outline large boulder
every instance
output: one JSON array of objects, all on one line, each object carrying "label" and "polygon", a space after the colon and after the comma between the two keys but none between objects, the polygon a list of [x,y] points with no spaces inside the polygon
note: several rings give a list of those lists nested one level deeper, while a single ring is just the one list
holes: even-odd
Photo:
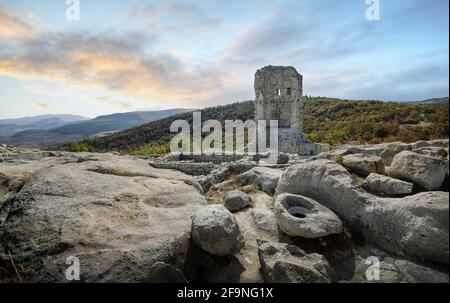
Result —
[{"label": "large boulder", "polygon": [[[66,261],[75,257],[80,260],[81,282],[147,282],[151,274],[153,265],[157,262],[163,262],[181,269],[188,247],[191,222],[190,218],[198,208],[207,204],[198,183],[190,177],[178,172],[151,168],[146,161],[127,157],[114,156],[110,154],[99,155],[93,154],[83,159],[78,156],[61,156],[57,162],[43,166],[36,165],[32,175],[24,178],[22,187],[0,206],[0,212],[4,221],[0,225],[0,257],[5,260],[10,260],[9,253],[14,261],[27,269],[27,280],[34,282],[67,282],[65,273],[69,266]],[[0,164],[0,173],[7,171],[11,167]],[[23,168],[27,168],[31,162],[27,162]]]},{"label": "large boulder", "polygon": [[311,198],[330,209],[347,222],[349,226],[387,250],[397,254],[404,254],[414,256],[432,261],[436,261],[448,264],[449,260],[448,244],[449,194],[445,192],[424,193],[403,198],[380,198],[372,195],[359,188],[354,182],[351,175],[339,164],[326,160],[317,160],[304,164],[294,165],[286,169],[281,178],[277,187],[277,194],[288,193],[303,195]]},{"label": "large boulder", "polygon": [[250,197],[245,193],[241,191],[235,190],[231,190],[233,191],[230,191],[225,194],[223,203],[224,205],[229,211],[233,212],[241,210],[249,206],[250,201]]},{"label": "large boulder", "polygon": [[244,173],[238,176],[238,182],[244,185],[250,184],[255,185],[261,188],[265,192],[269,194],[273,194],[277,185],[279,178],[281,177],[282,171],[277,169],[266,167],[255,167]]},{"label": "large boulder", "polygon": [[371,173],[364,181],[362,185],[364,188],[372,192],[378,193],[382,193],[388,195],[403,195],[412,193],[413,189],[413,183],[407,182],[397,179],[382,175],[373,173]]},{"label": "large boulder", "polygon": [[311,198],[333,211],[340,217],[350,221],[357,221],[365,211],[363,206],[370,203],[372,199],[369,195],[356,186],[350,173],[342,166],[330,160],[317,160],[306,163],[290,166],[283,173],[277,186],[276,195],[284,193],[288,193],[306,196]]},{"label": "large boulder", "polygon": [[396,154],[397,154],[403,151],[410,151],[412,148],[410,144],[408,144],[400,142],[394,142],[386,145],[380,156],[383,158],[384,163],[386,166],[390,166],[392,161]]},{"label": "large boulder", "polygon": [[243,239],[241,235],[239,227],[235,218],[223,205],[209,205],[199,210],[192,218],[192,238],[199,247],[208,253],[219,256],[226,256],[233,255],[241,249],[243,245]]},{"label": "large boulder", "polygon": [[438,158],[428,156],[408,151],[404,151],[395,156],[388,171],[389,176],[410,181],[420,186],[426,190],[439,190],[445,178],[446,172],[446,162]]},{"label": "large boulder", "polygon": [[261,269],[265,283],[327,283],[334,282],[336,278],[336,274],[328,262],[322,255],[315,253],[311,254],[307,254],[302,250],[296,246],[283,243],[277,243],[260,240],[258,242],[259,247],[258,251],[261,265]]},{"label": "large boulder", "polygon": [[448,264],[449,260],[449,192],[425,192],[399,199],[389,198],[378,202],[373,214],[367,222],[369,228],[376,231],[373,235],[373,239],[379,243],[382,243],[386,249],[398,254],[403,254],[416,256],[420,258]]},{"label": "large boulder", "polygon": [[282,194],[277,197],[275,204],[275,212],[278,224],[281,230],[290,236],[297,236],[310,239],[322,237],[333,234],[338,234],[342,232],[343,228],[342,222],[340,220],[332,211],[313,200],[313,199],[302,196],[290,194]]},{"label": "large boulder", "polygon": [[385,172],[385,167],[382,158],[377,156],[369,156],[362,154],[351,154],[343,157],[343,162],[342,162],[345,167],[359,175],[366,176],[371,173],[375,173],[384,174]]}]

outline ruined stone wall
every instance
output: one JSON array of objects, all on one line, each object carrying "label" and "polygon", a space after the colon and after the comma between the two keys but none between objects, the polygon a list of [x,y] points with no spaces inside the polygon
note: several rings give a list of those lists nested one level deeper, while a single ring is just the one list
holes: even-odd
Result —
[{"label": "ruined stone wall", "polygon": [[307,140],[303,134],[292,128],[279,128],[278,131],[278,148],[279,152],[285,153],[296,154],[303,156],[310,156],[315,155],[323,151],[325,147],[320,144],[313,143]]},{"label": "ruined stone wall", "polygon": [[234,155],[221,154],[205,155],[207,154],[195,155],[184,154],[180,155],[180,160],[192,161],[197,162],[211,162],[216,164],[220,163],[229,162],[233,162],[238,161],[244,158],[245,156],[246,155],[232,154]]}]

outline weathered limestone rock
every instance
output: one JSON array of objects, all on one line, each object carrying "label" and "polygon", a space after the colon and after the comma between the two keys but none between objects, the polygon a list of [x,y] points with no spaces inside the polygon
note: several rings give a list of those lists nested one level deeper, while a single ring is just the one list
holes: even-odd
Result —
[{"label": "weathered limestone rock", "polygon": [[424,147],[434,147],[449,148],[449,139],[439,139],[441,140],[423,141],[418,141],[412,144],[412,148],[415,149],[416,149]]},{"label": "weathered limestone rock", "polygon": [[380,156],[383,158],[384,163],[386,166],[390,166],[392,161],[396,154],[397,154],[403,151],[407,151],[412,149],[411,145],[409,144],[404,143],[400,142],[394,142],[386,145],[385,149],[383,151]]},{"label": "weathered limestone rock", "polygon": [[449,278],[448,273],[439,271],[432,267],[426,266],[422,264],[393,256],[380,257],[380,272],[379,280],[367,280],[366,274],[368,267],[366,262],[368,255],[363,255],[365,256],[357,255],[354,261],[355,270],[354,275],[348,282],[355,283],[449,283]]},{"label": "weathered limestone rock", "polygon": [[362,154],[370,156],[381,156],[381,153],[385,150],[386,146],[386,144],[381,144],[371,145],[367,144],[365,145],[349,146],[346,148],[347,152],[347,154]]},{"label": "weathered limestone rock", "polygon": [[448,138],[446,139],[441,139],[429,141],[430,142],[432,146],[446,148],[448,149],[449,147],[449,140]]},{"label": "weathered limestone rock", "polygon": [[389,176],[396,178],[404,179],[412,182],[422,187],[427,190],[438,190],[441,186],[445,178],[446,170],[445,162],[440,159],[408,151],[404,151],[395,156],[388,171]]},{"label": "weathered limestone rock", "polygon": [[296,246],[280,243],[269,242],[260,240],[258,241],[259,249],[259,254],[263,276],[266,283],[327,283],[334,282],[336,275],[326,259],[321,255],[315,253],[311,254],[307,254]]},{"label": "weathered limestone rock", "polygon": [[273,233],[277,232],[277,222],[274,213],[268,210],[259,208],[254,208],[256,209],[251,209],[251,214],[254,222],[257,228]]},{"label": "weathered limestone rock", "polygon": [[273,198],[263,192],[259,191],[250,194],[252,202],[252,208],[247,208],[233,214],[239,226],[240,233],[245,240],[245,244],[240,251],[232,256],[221,257],[210,254],[199,248],[195,241],[191,241],[191,249],[185,262],[188,264],[187,268],[184,272],[190,283],[260,283],[264,282],[260,270],[257,240],[262,239],[278,242],[278,227],[272,211],[269,209],[273,204]]},{"label": "weathered limestone rock", "polygon": [[[383,243],[386,249],[398,254],[402,253],[407,255],[411,255],[432,261],[437,261],[443,263],[448,264],[449,260],[449,192],[425,192],[399,199],[387,198],[383,201],[379,201],[374,211],[377,213],[370,217],[371,220],[369,228],[378,230],[374,238],[378,243]],[[395,249],[399,249],[396,253]]]},{"label": "weathered limestone rock", "polygon": [[241,210],[249,206],[250,200],[249,196],[245,193],[241,191],[235,190],[233,190],[226,193],[224,199],[223,203],[226,208],[230,211],[233,212]]},{"label": "weathered limestone rock", "polygon": [[352,155],[347,155],[343,157],[343,165],[350,170],[360,175],[365,176],[369,175],[370,173],[374,173],[385,174],[385,169],[384,164],[382,158],[377,156],[367,156],[363,154],[350,154]]},{"label": "weathered limestone rock", "polygon": [[183,274],[181,270],[172,265],[161,262],[156,262],[150,269],[150,273],[147,281],[145,282],[152,283],[188,283],[187,279]]},{"label": "weathered limestone rock", "polygon": [[362,185],[366,189],[372,192],[381,193],[388,195],[401,195],[408,194],[412,193],[413,189],[413,184],[409,182],[402,181],[397,179],[382,175],[371,173],[365,180]]},{"label": "weathered limestone rock", "polygon": [[198,246],[208,253],[219,256],[227,256],[235,254],[242,248],[243,242],[239,227],[233,215],[222,205],[209,205],[199,210],[192,218],[192,238]]},{"label": "weathered limestone rock", "polygon": [[[358,189],[353,180],[349,172],[342,166],[330,160],[316,160],[307,163],[290,166],[283,173],[276,188],[276,195],[287,193],[303,195],[312,198],[335,212],[339,209],[338,215],[347,218],[357,217],[359,214],[354,211],[359,209],[360,197],[365,193]],[[347,205],[342,205],[340,201],[344,199],[347,201]],[[323,203],[323,201],[329,201],[329,203]]]},{"label": "weathered limestone rock", "polygon": [[275,212],[278,224],[283,232],[291,236],[298,236],[306,238],[317,238],[326,236],[332,234],[338,234],[342,232],[343,228],[342,222],[340,220],[332,211],[316,202],[312,199],[302,196],[290,194],[282,194],[277,197],[275,204]]},{"label": "weathered limestone rock", "polygon": [[[345,148],[341,148],[336,150],[325,152],[323,152],[317,155],[311,157],[306,161],[309,162],[315,160],[322,160],[320,159],[332,160],[333,158],[342,157],[346,155],[348,155],[352,153],[351,149]],[[363,151],[359,150],[358,149],[358,153],[360,153]]]},{"label": "weathered limestone rock", "polygon": [[211,186],[211,189],[215,190],[219,190],[224,189],[233,185],[234,183],[234,181],[232,180],[226,180],[220,183],[216,184],[215,184]]},{"label": "weathered limestone rock", "polygon": [[265,192],[269,194],[273,194],[277,185],[278,181],[281,176],[282,172],[281,170],[265,167],[256,167],[238,176],[238,182],[243,185],[252,184],[257,186],[261,188]]},{"label": "weathered limestone rock", "polygon": [[376,243],[388,251],[398,254],[404,254],[442,263],[448,264],[449,260],[448,246],[449,194],[445,192],[424,193],[403,198],[381,198],[371,195],[357,187],[349,173],[340,165],[328,160],[317,160],[308,163],[292,166],[285,170],[278,184],[276,194],[289,193],[302,195],[312,198],[331,210],[348,223],[350,227],[357,230],[368,239]]},{"label": "weathered limestone rock", "polygon": [[[0,206],[0,212],[5,220],[0,226],[0,257],[7,261],[10,251],[15,262],[27,268],[27,275],[32,282],[67,282],[64,272],[67,268],[66,259],[70,256],[79,257],[81,269],[81,281],[86,282],[144,282],[148,280],[151,267],[157,262],[163,262],[183,269],[184,256],[187,252],[191,222],[190,218],[198,208],[207,204],[199,186],[192,178],[177,172],[151,168],[146,161],[122,156],[92,154],[80,163],[81,155],[67,155],[50,161],[28,162],[22,166],[26,170],[33,162],[36,166],[33,175],[24,175],[23,186],[9,199]],[[0,172],[11,169],[7,164],[0,164]],[[16,164],[16,169],[22,165]]]},{"label": "weathered limestone rock", "polygon": [[438,147],[434,147],[430,146],[432,147],[424,147],[416,149],[411,150],[416,153],[433,157],[439,158],[444,160],[447,159],[448,155],[448,151],[444,148]]}]

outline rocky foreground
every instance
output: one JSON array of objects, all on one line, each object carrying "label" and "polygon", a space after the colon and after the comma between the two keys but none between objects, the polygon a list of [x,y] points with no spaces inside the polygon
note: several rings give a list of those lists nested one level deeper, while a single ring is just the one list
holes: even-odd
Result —
[{"label": "rocky foreground", "polygon": [[[172,155],[142,158],[109,154],[54,152],[0,146],[0,282],[66,282],[67,259],[74,256],[80,259],[81,282],[431,282],[448,282],[449,244],[448,139],[410,144],[398,143],[357,146],[346,146],[306,159],[281,154],[278,165],[264,166],[248,157],[233,162],[209,161],[203,159],[182,160]],[[380,278],[372,281],[370,271],[375,256],[379,260]]]}]

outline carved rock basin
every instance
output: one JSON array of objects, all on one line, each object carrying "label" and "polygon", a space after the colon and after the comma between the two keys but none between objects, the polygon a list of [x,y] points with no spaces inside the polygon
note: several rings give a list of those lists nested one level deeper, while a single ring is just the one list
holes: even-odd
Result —
[{"label": "carved rock basin", "polygon": [[275,211],[278,224],[282,231],[290,236],[297,236],[307,238],[315,238],[322,237],[333,234],[338,234],[342,232],[343,228],[341,220],[329,209],[310,198],[304,196],[289,194],[282,194],[277,197],[275,204]]}]

